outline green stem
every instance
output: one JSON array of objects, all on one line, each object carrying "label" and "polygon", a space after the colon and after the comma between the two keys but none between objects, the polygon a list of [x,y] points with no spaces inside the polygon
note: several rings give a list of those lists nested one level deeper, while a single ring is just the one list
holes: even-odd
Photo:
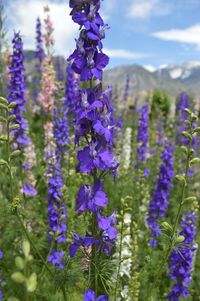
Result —
[{"label": "green stem", "polygon": [[[167,249],[163,260],[161,263],[157,272],[157,275],[155,279],[154,285],[158,284],[161,277],[160,278],[163,269],[165,266],[167,262],[174,245],[174,239],[178,225],[183,205],[184,205],[185,190],[187,185],[189,168],[190,166],[190,158],[191,154],[190,154],[192,146],[192,138],[188,147],[187,159],[186,164],[186,168],[184,177],[184,181],[181,193],[180,204],[179,202],[178,210],[176,215],[175,220],[173,227],[172,232],[170,239],[170,243]],[[192,122],[191,120],[190,129],[190,133],[192,137]]]}]

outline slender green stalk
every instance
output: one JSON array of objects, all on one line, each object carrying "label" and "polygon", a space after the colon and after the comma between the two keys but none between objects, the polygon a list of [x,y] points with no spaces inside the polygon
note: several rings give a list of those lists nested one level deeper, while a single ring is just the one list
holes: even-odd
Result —
[{"label": "slender green stalk", "polygon": [[[162,261],[156,274],[156,277],[154,281],[154,286],[158,284],[160,280],[162,271],[165,266],[166,265],[171,252],[174,246],[174,240],[176,233],[183,205],[184,205],[185,190],[187,185],[189,168],[190,166],[191,153],[192,145],[192,139],[191,137],[189,147],[188,145],[186,164],[186,168],[184,176],[184,180],[181,193],[180,202],[178,208],[177,215],[176,213],[175,221],[173,226],[172,231],[170,238],[170,242],[168,247],[166,251]],[[192,138],[192,121],[190,118],[190,134]]]}]

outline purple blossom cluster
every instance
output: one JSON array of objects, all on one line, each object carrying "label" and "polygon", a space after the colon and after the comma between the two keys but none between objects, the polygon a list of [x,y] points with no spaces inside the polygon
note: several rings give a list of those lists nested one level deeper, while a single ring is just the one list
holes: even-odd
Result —
[{"label": "purple blossom cluster", "polygon": [[173,154],[174,148],[169,142],[165,142],[165,147],[162,153],[161,157],[162,163],[160,167],[157,183],[155,190],[149,203],[149,210],[147,219],[147,223],[152,234],[152,239],[150,240],[150,244],[153,248],[157,246],[157,238],[161,233],[159,222],[160,218],[164,217],[169,204],[168,198],[172,187],[172,181],[174,172],[173,165],[174,159]]},{"label": "purple blossom cluster", "polygon": [[178,144],[181,136],[181,141],[182,145],[188,146],[189,144],[189,139],[184,136],[181,135],[182,132],[189,129],[187,128],[190,127],[183,122],[188,119],[188,115],[185,113],[185,109],[190,107],[190,100],[187,94],[185,93],[181,93],[177,101],[177,107],[178,111],[179,119],[177,123],[177,134],[176,141]]},{"label": "purple blossom cluster", "polygon": [[175,283],[172,288],[168,295],[168,299],[171,301],[178,301],[180,297],[185,297],[190,296],[189,290],[189,286],[191,281],[192,276],[193,264],[194,255],[197,248],[194,242],[195,237],[197,228],[196,223],[197,219],[195,211],[191,211],[186,213],[182,219],[181,224],[182,230],[179,234],[185,238],[182,244],[172,251],[170,258],[169,266],[170,272],[169,276]]},{"label": "purple blossom cluster", "polygon": [[127,75],[126,80],[126,82],[124,94],[124,98],[123,98],[125,103],[127,103],[128,98],[129,94],[130,84],[130,79],[129,75]]},{"label": "purple blossom cluster", "polygon": [[38,91],[38,85],[39,85],[41,80],[42,66],[42,62],[45,56],[45,55],[43,47],[43,39],[41,29],[41,22],[39,16],[36,21],[36,46],[35,57],[37,60],[36,64],[35,66],[37,71],[37,75],[35,79],[35,82],[36,86],[34,90],[34,97],[35,103],[37,103]]},{"label": "purple blossom cluster", "polygon": [[65,91],[65,95],[63,105],[64,113],[65,111],[67,115],[73,114],[76,103],[77,94],[79,86],[79,81],[78,76],[75,76],[75,73],[71,67],[71,63],[70,65],[69,63],[66,69],[66,78]]},{"label": "purple blossom cluster", "polygon": [[35,57],[38,61],[39,64],[36,65],[38,72],[40,73],[42,72],[41,65],[42,67],[42,62],[45,56],[43,46],[43,39],[41,29],[41,22],[39,18],[37,18],[36,23],[36,48]]},{"label": "purple blossom cluster", "polygon": [[27,135],[27,123],[23,115],[26,110],[25,106],[26,100],[25,93],[25,89],[24,62],[23,45],[21,37],[19,33],[14,33],[14,37],[12,41],[13,47],[13,51],[11,60],[11,64],[9,68],[10,79],[9,88],[9,98],[8,96],[9,103],[14,102],[17,104],[12,110],[12,114],[16,115],[15,123],[19,125],[18,129],[12,130],[19,149],[23,148],[23,145],[29,145],[29,139]]},{"label": "purple blossom cluster", "polygon": [[108,297],[104,295],[102,295],[98,297],[96,297],[96,295],[94,291],[92,290],[86,290],[84,294],[84,301],[108,301]]},{"label": "purple blossom cluster", "polygon": [[[66,151],[66,145],[68,141],[68,128],[67,117],[61,114],[58,109],[54,109],[54,137],[56,145],[55,154],[51,154],[56,157],[56,162],[53,164],[50,163],[49,166],[51,176],[48,183],[48,194],[47,198],[48,202],[48,209],[49,225],[50,229],[48,234],[50,243],[52,240],[52,236],[55,236],[57,245],[66,243],[66,232],[67,228],[66,223],[66,218],[67,214],[66,210],[66,206],[62,199],[63,198],[62,191],[63,185],[62,170],[61,165],[63,156]],[[53,248],[49,257],[48,260],[59,269],[64,268],[64,252]]]},{"label": "purple blossom cluster", "polygon": [[[115,174],[119,165],[116,158],[112,153],[114,138],[114,132],[113,109],[109,101],[110,92],[109,88],[103,91],[101,82],[103,74],[103,70],[109,62],[108,56],[102,52],[103,47],[102,40],[105,36],[105,30],[108,26],[104,22],[99,14],[100,0],[73,1],[71,0],[70,5],[72,18],[74,22],[80,25],[80,35],[76,42],[76,49],[67,61],[72,61],[71,66],[72,71],[80,76],[80,81],[89,82],[89,86],[84,89],[79,89],[76,99],[76,104],[74,113],[76,117],[74,122],[75,138],[75,144],[79,146],[77,157],[78,161],[77,168],[77,172],[91,174],[94,180],[93,184],[84,184],[80,189],[77,196],[76,205],[77,212],[81,214],[87,211],[96,219],[95,229],[94,233],[88,233],[84,236],[75,233],[70,248],[70,256],[73,257],[76,253],[79,247],[89,247],[95,244],[99,252],[103,251],[106,255],[110,254],[113,248],[117,233],[115,228],[116,216],[115,212],[107,217],[102,215],[104,209],[108,202],[108,198],[103,189],[103,183],[104,175],[110,172]],[[93,296],[91,300],[97,300]]]},{"label": "purple blossom cluster", "polygon": [[138,129],[137,140],[138,144],[137,151],[138,160],[142,162],[146,162],[148,156],[149,150],[148,141],[149,143],[149,135],[148,131],[149,125],[149,106],[146,104],[140,109],[139,114],[140,114],[139,119]]}]

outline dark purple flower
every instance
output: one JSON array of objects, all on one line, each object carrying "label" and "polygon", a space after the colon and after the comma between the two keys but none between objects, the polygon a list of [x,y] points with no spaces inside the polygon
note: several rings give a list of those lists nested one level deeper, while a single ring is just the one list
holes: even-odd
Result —
[{"label": "dark purple flower", "polygon": [[152,238],[150,241],[151,246],[154,247],[157,245],[157,238],[161,233],[159,222],[160,218],[164,217],[169,204],[168,198],[172,187],[172,181],[174,172],[173,167],[174,158],[173,157],[173,152],[174,148],[170,144],[170,143],[166,141],[165,148],[162,153],[161,157],[162,163],[160,166],[160,168],[156,188],[149,203],[149,211],[147,221],[149,228],[152,233]]},{"label": "dark purple flower", "polygon": [[95,144],[94,144],[90,146],[91,147],[87,146],[82,150],[78,151],[78,156],[79,163],[77,169],[84,173],[89,173],[93,172],[95,168],[96,168],[102,171],[109,168],[110,169],[115,168],[114,159],[112,155],[108,150],[104,149],[103,149],[98,152],[98,151]]},{"label": "dark purple flower", "polygon": [[182,231],[178,234],[185,237],[185,238],[182,244],[172,251],[170,256],[170,260],[169,264],[170,272],[169,276],[175,283],[172,288],[168,295],[168,299],[172,301],[178,301],[181,297],[185,297],[190,296],[189,289],[190,282],[191,282],[193,266],[193,259],[197,248],[194,242],[195,237],[197,228],[196,223],[197,220],[196,213],[191,211],[191,212],[186,213],[182,219],[181,223]]},{"label": "dark purple flower", "polygon": [[3,253],[1,249],[0,252],[0,261],[3,257]]},{"label": "dark purple flower", "polygon": [[19,128],[13,131],[19,149],[23,148],[23,145],[29,145],[29,139],[26,132],[27,128],[27,123],[24,117],[24,112],[26,111],[25,104],[26,102],[25,91],[24,60],[23,45],[21,37],[19,33],[15,33],[12,42],[13,46],[13,50],[11,64],[9,68],[10,79],[9,88],[10,93],[8,99],[10,103],[15,101],[17,105],[13,108],[11,113],[16,115],[15,123],[19,125]]},{"label": "dark purple flower", "polygon": [[77,209],[78,212],[82,212],[86,210],[91,210],[92,212],[96,212],[98,207],[105,207],[107,204],[108,200],[107,196],[103,190],[102,186],[100,182],[101,181],[96,181],[93,188],[91,185],[85,184],[80,188],[76,201],[76,205]]},{"label": "dark purple flower", "polygon": [[37,193],[36,189],[29,183],[28,182],[24,184],[23,189],[23,193],[28,196],[35,196]]},{"label": "dark purple flower", "polygon": [[73,238],[72,243],[69,248],[70,253],[70,257],[74,257],[76,253],[77,252],[79,247],[88,247],[92,246],[95,242],[95,240],[91,235],[87,234],[86,235],[86,236],[79,235],[75,233],[74,234]]},{"label": "dark purple flower", "polygon": [[40,71],[41,73],[41,65],[43,60],[45,56],[43,48],[43,39],[41,29],[41,23],[40,18],[37,18],[36,23],[36,47],[35,56],[38,60],[39,61],[39,65],[37,65],[39,73]]},{"label": "dark purple flower", "polygon": [[84,301],[108,301],[108,297],[104,295],[100,295],[102,296],[96,297],[96,296],[95,292],[92,290],[86,290],[84,293]]},{"label": "dark purple flower", "polygon": [[149,141],[149,136],[148,129],[149,125],[148,123],[149,109],[148,105],[145,105],[141,108],[140,113],[139,122],[138,126],[137,143],[138,143],[137,152],[138,160],[143,162],[147,162],[146,161],[149,151],[148,143]]},{"label": "dark purple flower", "polygon": [[2,300],[3,296],[2,291],[0,291],[0,300]]},{"label": "dark purple flower", "polygon": [[50,256],[48,258],[48,262],[50,262],[57,267],[58,271],[59,270],[64,268],[64,252],[62,251],[57,251],[53,249],[51,252]]},{"label": "dark purple flower", "polygon": [[66,69],[67,75],[66,75],[65,94],[63,104],[63,106],[62,106],[65,113],[66,114],[74,114],[75,112],[77,99],[78,99],[79,84],[79,80],[78,76],[75,76],[75,74],[70,64],[69,63]]},{"label": "dark purple flower", "polygon": [[[67,228],[66,223],[66,208],[65,204],[62,200],[62,192],[61,190],[63,186],[63,181],[61,176],[62,174],[61,168],[59,163],[57,163],[52,167],[53,173],[52,171],[52,176],[49,180],[48,187],[48,194],[47,198],[48,202],[48,211],[49,221],[50,231],[48,232],[53,232],[54,235],[56,235],[56,241],[59,243],[65,243],[66,241],[66,232]],[[50,242],[52,240],[51,235],[49,235]]]}]

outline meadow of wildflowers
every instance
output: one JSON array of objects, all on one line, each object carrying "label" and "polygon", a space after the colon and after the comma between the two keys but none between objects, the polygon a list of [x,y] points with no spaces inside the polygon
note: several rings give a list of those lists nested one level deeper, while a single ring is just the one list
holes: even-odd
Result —
[{"label": "meadow of wildflowers", "polygon": [[[75,40],[75,48],[66,60],[65,75],[61,74],[59,63],[54,61],[54,26],[51,20],[51,12],[48,7],[44,7],[45,18],[42,22],[38,17],[35,26],[35,70],[27,86],[23,40],[21,32],[14,32],[10,50],[10,59],[6,59],[5,51],[1,48],[1,73],[4,80],[0,86],[0,288],[0,300],[9,301],[144,301],[181,300],[200,301],[200,287],[199,218],[200,128],[194,99],[184,91],[177,96],[175,114],[171,109],[168,98],[156,93],[142,102],[135,100],[134,109],[129,107],[130,77],[126,76],[123,97],[118,96],[103,80],[104,70],[109,63],[109,57],[104,51],[104,38],[109,27],[104,21],[101,11],[101,0],[70,0],[71,18],[78,25]],[[0,24],[0,37],[3,44],[4,27]]]}]

